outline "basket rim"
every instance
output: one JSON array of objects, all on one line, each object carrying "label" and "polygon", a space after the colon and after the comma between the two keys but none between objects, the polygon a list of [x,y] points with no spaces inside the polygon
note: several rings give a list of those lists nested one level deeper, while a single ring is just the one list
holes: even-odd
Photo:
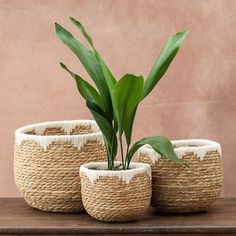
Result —
[{"label": "basket rim", "polygon": [[[130,167],[134,167],[132,169],[120,170],[111,170],[95,169],[91,169],[89,168],[96,167],[103,167],[107,166],[107,162],[90,162],[85,164],[81,165],[80,170],[80,177],[83,173],[84,174],[89,178],[92,183],[96,182],[100,176],[113,177],[117,177],[121,179],[127,183],[129,183],[135,175],[139,174],[146,173],[151,177],[151,165],[146,163],[136,162],[132,162],[130,163]],[[122,163],[119,161],[115,161],[116,165]]]},{"label": "basket rim", "polygon": [[[98,167],[103,167],[107,166],[107,162],[89,162],[89,163],[82,164],[80,168],[82,172],[83,170],[94,171],[99,171],[97,172],[105,171],[107,173],[121,173],[129,171],[133,171],[139,169],[145,170],[149,168],[150,166],[149,164],[138,162],[130,162],[130,165],[131,169],[121,170],[114,170],[96,169],[91,169],[89,168]],[[121,161],[114,161],[115,165],[117,165],[121,164]]]},{"label": "basket rim", "polygon": [[[15,131],[15,145],[20,146],[25,141],[35,142],[39,144],[41,148],[42,148],[46,151],[50,145],[54,142],[71,142],[79,151],[88,141],[94,141],[102,145],[104,145],[103,135],[99,128],[97,124],[94,120],[71,120],[67,121],[55,121],[39,123],[31,125],[25,126]],[[63,135],[42,135],[46,127],[60,127],[64,129],[67,134]],[[70,133],[77,125],[90,125],[93,132],[85,134],[76,134],[70,135]],[[31,129],[36,129],[37,135],[23,133]]]},{"label": "basket rim", "polygon": [[[215,141],[203,139],[184,139],[182,140],[172,140],[171,142],[174,147],[174,150],[177,156],[181,159],[184,154],[189,153],[193,153],[198,156],[203,160],[205,155],[208,153],[206,152],[216,151],[219,153],[220,157],[222,156],[221,149],[221,145]],[[157,160],[157,159],[161,158],[161,155],[155,152],[155,150],[149,145],[143,145],[138,151],[138,157],[142,154],[150,154],[153,160]]]},{"label": "basket rim", "polygon": [[[180,140],[171,140],[172,145],[175,146],[174,149],[175,150],[180,150],[180,149],[188,151],[191,149],[205,148],[210,147],[220,146],[220,144],[214,141],[205,139],[184,139]],[[149,145],[144,145],[138,150],[145,149],[151,149],[153,148]]]},{"label": "basket rim", "polygon": [[[57,138],[62,139],[60,138],[77,137],[82,137],[80,136],[86,137],[90,137],[95,135],[102,135],[102,133],[99,128],[95,120],[83,119],[79,120],[69,120],[51,121],[43,122],[31,124],[18,128],[15,132],[15,136],[33,137],[37,137],[42,139],[47,138],[52,138],[56,139]],[[96,127],[97,131],[93,131],[92,133],[82,134],[76,134],[72,135],[68,134],[62,135],[42,135],[36,134],[38,135],[30,134],[26,134],[27,131],[30,130],[34,129],[38,127],[45,127],[46,130],[46,128],[57,127],[63,127],[59,125],[61,125],[65,124],[74,124],[90,126],[89,125]]]}]

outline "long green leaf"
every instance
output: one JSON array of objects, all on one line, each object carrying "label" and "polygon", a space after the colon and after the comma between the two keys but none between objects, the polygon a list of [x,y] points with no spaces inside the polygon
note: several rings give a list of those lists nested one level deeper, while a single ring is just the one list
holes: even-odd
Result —
[{"label": "long green leaf", "polygon": [[97,59],[98,59],[108,86],[111,92],[111,90],[112,86],[116,83],[116,79],[115,78],[104,61],[101,56],[98,52],[94,46],[92,38],[86,31],[84,26],[83,26],[81,22],[80,22],[76,19],[72,17],[70,17],[70,19],[72,22],[81,32],[92,48]]},{"label": "long green leaf", "polygon": [[111,123],[106,119],[102,113],[101,109],[100,109],[91,97],[88,97],[86,101],[86,104],[87,106],[90,110],[94,118],[103,134],[110,146],[112,145],[113,132],[113,128]]},{"label": "long green leaf", "polygon": [[167,42],[156,61],[148,77],[145,82],[144,86],[143,95],[142,94],[143,99],[148,95],[155,86],[160,80],[167,70],[172,61],[176,55],[182,44],[187,35],[188,35],[189,31],[182,31],[184,32],[179,32],[172,36]]},{"label": "long green leaf", "polygon": [[56,22],[56,32],[57,36],[61,39],[63,43],[69,47],[76,55],[79,59],[97,87],[99,92],[100,92],[101,96],[102,103],[103,103],[106,110],[107,117],[110,116],[110,120],[114,119],[113,118],[113,113],[111,105],[111,100],[109,91],[107,83],[103,74],[103,72],[99,63],[93,52],[85,47],[74,38],[73,35],[64,28],[58,24]]},{"label": "long green leaf", "polygon": [[108,165],[109,169],[113,167],[114,165],[114,160],[116,156],[117,152],[117,138],[111,123],[105,118],[100,109],[93,100],[92,98],[88,97],[86,101],[86,104],[93,116],[100,129],[101,130],[106,144],[108,157]]},{"label": "long green leaf", "polygon": [[73,35],[64,28],[58,24],[56,22],[56,32],[57,36],[61,39],[63,43],[69,47],[76,55],[79,59],[90,76],[92,78],[98,89],[102,94],[106,94],[107,92],[107,85],[102,72],[100,65],[97,60],[95,56],[92,52],[92,51],[88,49],[85,47],[74,38]]},{"label": "long green leaf", "polygon": [[151,137],[147,137],[142,139],[134,144],[130,150],[127,156],[128,162],[128,166],[133,156],[138,149],[142,146],[146,144],[147,144],[151,145],[154,150],[161,155],[177,163],[184,163],[183,160],[179,159],[174,151],[173,147],[170,141],[170,140],[163,136],[153,136]]},{"label": "long green leaf", "polygon": [[132,136],[132,133],[134,120],[136,113],[138,105],[137,105],[132,112],[131,110],[126,119],[126,121],[124,125],[124,129],[127,143],[127,145],[130,145]]},{"label": "long green leaf", "polygon": [[97,51],[95,51],[96,58],[97,58],[100,64],[105,78],[111,95],[112,91],[112,90],[114,86],[117,82],[115,78],[104,61],[103,59]]},{"label": "long green leaf", "polygon": [[115,159],[117,154],[117,145],[118,145],[116,133],[115,129],[113,127],[113,136],[111,144],[111,149],[110,154],[112,162],[114,162]]},{"label": "long green leaf", "polygon": [[61,62],[60,64],[62,68],[68,72],[74,79],[76,81],[77,87],[81,95],[85,100],[89,97],[91,97],[96,103],[97,104],[104,110],[104,107],[101,101],[100,95],[94,87],[84,80],[81,77],[70,70],[69,70],[67,66]]},{"label": "long green leaf", "polygon": [[143,89],[143,85],[144,81],[143,76],[137,76],[129,74],[126,74],[117,82],[113,88],[112,97],[113,108],[117,122],[120,136],[123,133],[126,122],[130,122],[130,113],[132,113],[138,104],[140,100]]},{"label": "long green leaf", "polygon": [[90,45],[92,47],[95,52],[96,50],[94,47],[94,46],[91,36],[86,32],[85,28],[82,24],[81,22],[80,22],[76,19],[72,17],[70,17],[71,22],[79,29],[86,39]]}]

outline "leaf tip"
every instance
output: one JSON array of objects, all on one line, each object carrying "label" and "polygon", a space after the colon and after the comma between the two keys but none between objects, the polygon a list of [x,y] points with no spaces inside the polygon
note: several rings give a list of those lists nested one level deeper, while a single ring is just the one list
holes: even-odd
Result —
[{"label": "leaf tip", "polygon": [[78,20],[71,16],[69,17],[72,23],[76,25],[81,27],[82,25]]},{"label": "leaf tip", "polygon": [[188,28],[187,30],[183,31],[184,35],[187,36],[190,32],[190,30]]},{"label": "leaf tip", "polygon": [[57,28],[61,26],[56,22],[55,21],[55,27]]},{"label": "leaf tip", "polygon": [[57,35],[59,33],[61,28],[62,28],[62,26],[56,22],[55,23],[55,28]]},{"label": "leaf tip", "polygon": [[71,15],[69,18],[73,23],[75,20]]},{"label": "leaf tip", "polygon": [[184,31],[180,31],[175,34],[175,36],[184,37],[184,38],[189,34],[190,30],[182,30]]},{"label": "leaf tip", "polygon": [[60,62],[60,66],[63,68],[65,68],[66,67],[64,63]]},{"label": "leaf tip", "polygon": [[181,32],[179,33],[181,33],[183,38],[185,39],[190,32],[190,30],[185,30]]}]

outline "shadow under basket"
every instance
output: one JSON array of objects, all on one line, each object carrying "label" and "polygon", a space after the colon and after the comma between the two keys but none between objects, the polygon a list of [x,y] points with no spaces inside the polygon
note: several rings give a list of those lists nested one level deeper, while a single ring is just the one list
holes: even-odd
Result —
[{"label": "shadow under basket", "polygon": [[19,191],[29,205],[33,207],[44,211],[63,212],[78,212],[84,210],[81,198],[81,186],[80,182],[79,169],[81,165],[91,161],[103,161],[107,158],[102,134],[94,120],[77,120],[75,121],[61,121],[42,123],[26,126],[15,131],[14,170],[15,182]]},{"label": "shadow under basket", "polygon": [[190,165],[190,168],[182,164],[178,164],[164,157],[162,157],[158,154],[148,145],[146,145],[139,149],[138,154],[138,158],[140,162],[152,164],[152,196],[151,205],[158,210],[166,212],[181,213],[196,212],[206,210],[219,196],[223,181],[223,174],[221,162],[221,149],[220,144],[212,141],[199,139],[192,140],[185,140],[171,141],[177,156],[182,159]]}]

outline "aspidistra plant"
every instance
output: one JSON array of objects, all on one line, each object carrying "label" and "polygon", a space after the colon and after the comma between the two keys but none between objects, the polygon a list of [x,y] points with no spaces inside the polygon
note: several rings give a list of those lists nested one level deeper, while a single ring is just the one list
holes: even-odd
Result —
[{"label": "aspidistra plant", "polygon": [[70,17],[71,22],[79,29],[89,44],[90,49],[81,44],[74,36],[59,24],[55,24],[57,35],[62,42],[70,48],[78,58],[93,81],[96,87],[93,86],[78,75],[70,70],[65,64],[61,63],[61,67],[67,71],[74,79],[81,96],[85,99],[86,104],[102,132],[107,150],[108,170],[115,170],[114,160],[116,159],[118,146],[120,147],[122,169],[128,169],[132,158],[136,151],[143,145],[148,144],[159,154],[178,163],[184,163],[176,156],[171,143],[165,136],[154,136],[144,138],[131,145],[132,132],[135,115],[139,104],[152,90],[164,75],[177,53],[188,33],[188,31],[179,32],[170,37],[162,50],[146,80],[142,75],[137,76],[132,74],[126,74],[120,80],[116,80],[114,76],[94,46],[91,36],[86,31],[83,25],[76,19]]}]

